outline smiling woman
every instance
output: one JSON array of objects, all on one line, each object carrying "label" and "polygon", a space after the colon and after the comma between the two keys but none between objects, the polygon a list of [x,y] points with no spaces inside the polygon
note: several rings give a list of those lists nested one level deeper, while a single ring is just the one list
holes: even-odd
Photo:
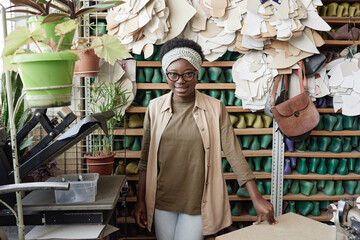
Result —
[{"label": "smiling woman", "polygon": [[183,59],[179,59],[171,63],[167,69],[166,76],[167,74],[167,83],[170,89],[173,93],[173,99],[180,100],[186,100],[193,99],[195,95],[195,87],[198,81],[197,79],[197,75],[194,68],[187,60]]},{"label": "smiling woman", "polygon": [[192,40],[184,39],[172,39],[163,45],[159,57],[171,92],[152,100],[148,106],[144,121],[144,132],[139,170],[138,195],[134,214],[137,223],[150,231],[154,221],[157,240],[170,240],[177,239],[198,240],[203,239],[205,235],[213,234],[230,225],[231,221],[230,205],[221,166],[221,149],[225,154],[227,159],[237,176],[238,184],[247,188],[252,200],[258,216],[257,224],[263,215],[270,224],[275,223],[272,204],[263,199],[255,183],[253,174],[242,152],[234,131],[224,104],[219,100],[199,92],[195,88],[204,57],[200,46]]}]

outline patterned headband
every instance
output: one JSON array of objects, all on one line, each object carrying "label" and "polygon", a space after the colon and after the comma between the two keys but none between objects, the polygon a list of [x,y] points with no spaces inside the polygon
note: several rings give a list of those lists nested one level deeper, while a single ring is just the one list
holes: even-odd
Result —
[{"label": "patterned headband", "polygon": [[181,47],[183,48],[176,48],[171,50],[164,55],[162,59],[162,68],[165,74],[166,70],[171,63],[179,59],[183,59],[187,60],[190,64],[192,64],[197,71],[200,72],[202,61],[200,54],[196,51],[190,48],[186,47]]}]

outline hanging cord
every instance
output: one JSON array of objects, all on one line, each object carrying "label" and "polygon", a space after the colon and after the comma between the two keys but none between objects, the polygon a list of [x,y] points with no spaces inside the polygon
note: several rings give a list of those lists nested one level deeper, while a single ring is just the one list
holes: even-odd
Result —
[{"label": "hanging cord", "polygon": [[[348,51],[345,59],[353,59],[354,55],[357,52],[353,50],[356,45],[357,48],[357,44],[354,42],[357,40],[352,40],[352,43],[350,39],[348,39],[348,45],[347,49]],[[355,20],[351,17],[349,17],[348,26],[348,31],[352,32],[351,33],[351,39],[355,39],[354,32],[353,33],[352,28],[356,27]],[[352,19],[352,23],[351,21]]]}]

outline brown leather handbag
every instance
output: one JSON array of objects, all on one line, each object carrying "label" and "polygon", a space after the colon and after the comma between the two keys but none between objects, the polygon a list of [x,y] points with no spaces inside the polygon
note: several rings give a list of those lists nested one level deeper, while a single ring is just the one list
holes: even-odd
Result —
[{"label": "brown leather handbag", "polygon": [[[275,78],[274,89],[273,89],[270,101],[271,105],[271,110],[278,125],[281,132],[287,137],[291,140],[297,142],[302,140],[309,136],[311,132],[318,124],[320,120],[320,116],[318,111],[313,103],[309,94],[307,81],[305,75],[304,65],[303,61],[299,61],[300,68],[298,71],[300,84],[301,94],[298,95],[275,106],[275,93],[279,83],[280,79],[280,75]],[[285,80],[287,83],[287,75],[285,75]]]}]

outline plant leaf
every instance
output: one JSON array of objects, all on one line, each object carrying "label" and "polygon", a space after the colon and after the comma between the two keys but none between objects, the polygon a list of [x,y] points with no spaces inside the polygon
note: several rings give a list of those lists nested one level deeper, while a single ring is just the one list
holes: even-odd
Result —
[{"label": "plant leaf", "polygon": [[17,125],[16,128],[17,129],[19,130],[22,129],[26,122],[31,118],[32,114],[31,110],[32,109],[28,108],[22,113],[20,118],[16,124]]},{"label": "plant leaf", "polygon": [[43,4],[40,4],[35,1],[29,0],[10,0],[10,2],[17,6],[24,6],[32,8],[38,10],[40,14],[46,14],[46,12],[45,8]]},{"label": "plant leaf", "polygon": [[20,27],[11,32],[6,38],[5,41],[5,45],[3,51],[2,56],[8,56],[14,54],[17,49],[26,44],[29,42],[31,34],[29,29],[26,27]]},{"label": "plant leaf", "polygon": [[51,1],[47,2],[45,6],[46,6],[45,9],[47,14],[49,14],[50,10],[51,2],[53,0],[49,0]]},{"label": "plant leaf", "polygon": [[70,20],[56,25],[55,28],[56,35],[60,35],[65,34],[72,31],[77,28],[77,24],[76,24],[75,20],[70,19]]},{"label": "plant leaf", "polygon": [[4,73],[6,71],[17,71],[17,65],[15,64],[11,64],[11,60],[13,59],[14,55],[8,55],[10,56],[6,56],[2,57],[3,63],[3,69]]},{"label": "plant leaf", "polygon": [[95,54],[99,56],[100,58],[104,58],[106,62],[109,62],[112,66],[117,60],[121,60],[125,58],[130,58],[132,57],[128,52],[126,48],[122,45],[120,41],[116,36],[111,36],[107,34],[103,35],[101,39],[99,38],[95,38],[92,43],[92,47],[94,47]]},{"label": "plant leaf", "polygon": [[27,18],[31,17],[31,15],[28,15],[24,16],[19,16],[11,18],[7,18],[6,20],[11,21],[20,21],[25,19],[29,19]]},{"label": "plant leaf", "polygon": [[42,24],[45,23],[51,22],[55,22],[69,17],[69,15],[65,13],[52,13],[48,15],[47,15],[42,22]]},{"label": "plant leaf", "polygon": [[34,40],[39,41],[44,39],[45,37],[46,39],[46,31],[42,28],[37,28],[39,29],[35,29],[31,34],[31,36],[32,36]]},{"label": "plant leaf", "polygon": [[117,6],[124,3],[123,1],[104,1],[106,2],[102,2],[99,4],[94,5],[86,7],[81,8],[80,10],[75,13],[76,17],[78,17],[84,14],[93,12],[97,12],[109,9]]},{"label": "plant leaf", "polygon": [[[40,15],[41,13],[28,10],[22,9],[24,10],[17,9],[19,10],[14,9],[14,10],[7,11],[7,13],[17,12],[22,13],[24,13],[32,15]],[[32,17],[28,15],[29,16],[21,16],[8,19],[10,20],[22,17],[27,18]]]},{"label": "plant leaf", "polygon": [[33,137],[35,136],[32,136],[22,141],[20,145],[20,150],[22,150],[32,145],[34,141],[33,142]]},{"label": "plant leaf", "polygon": [[55,0],[53,1],[62,5],[68,6],[69,5],[69,1],[65,0]]}]

